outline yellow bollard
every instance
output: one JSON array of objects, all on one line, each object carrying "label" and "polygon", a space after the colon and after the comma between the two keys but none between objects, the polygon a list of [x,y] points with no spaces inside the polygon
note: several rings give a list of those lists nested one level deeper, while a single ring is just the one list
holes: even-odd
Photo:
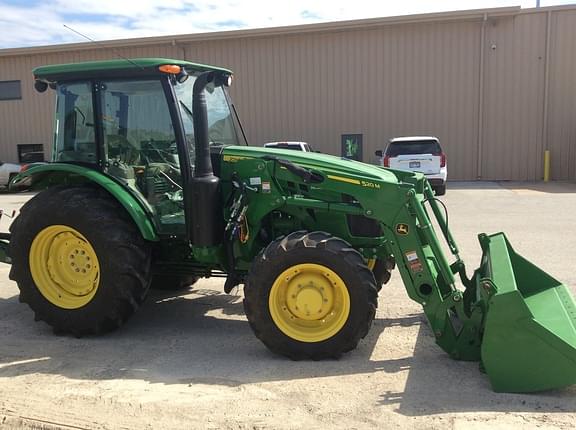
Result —
[{"label": "yellow bollard", "polygon": [[544,155],[544,182],[548,182],[550,178],[550,152],[549,150],[545,150]]}]

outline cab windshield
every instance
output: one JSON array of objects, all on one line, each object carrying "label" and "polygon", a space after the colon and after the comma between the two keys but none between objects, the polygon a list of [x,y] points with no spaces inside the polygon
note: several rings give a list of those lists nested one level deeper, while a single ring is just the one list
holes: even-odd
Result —
[{"label": "cab windshield", "polygon": [[[224,86],[216,87],[210,83],[206,88],[205,92],[207,109],[210,146],[218,146],[239,145],[239,140],[233,114]],[[192,97],[193,99],[193,86],[196,79],[195,76],[190,76],[183,84],[176,84],[175,90],[182,119],[192,166],[193,166],[195,157]]]}]

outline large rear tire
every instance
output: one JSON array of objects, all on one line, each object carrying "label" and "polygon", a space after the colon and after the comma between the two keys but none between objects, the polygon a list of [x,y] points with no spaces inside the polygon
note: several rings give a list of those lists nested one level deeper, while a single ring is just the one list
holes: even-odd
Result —
[{"label": "large rear tire", "polygon": [[360,340],[366,336],[374,318],[377,305],[377,295],[374,277],[366,265],[362,256],[346,242],[327,233],[298,231],[273,242],[261,252],[252,265],[246,282],[244,306],[248,320],[256,336],[272,351],[295,360],[335,358],[355,348]]},{"label": "large rear tire", "polygon": [[77,336],[102,333],[118,328],[133,314],[145,298],[150,282],[151,250],[149,245],[142,237],[133,221],[118,202],[104,190],[89,186],[53,187],[40,193],[25,204],[11,227],[10,255],[12,259],[10,278],[16,281],[20,290],[20,301],[27,303],[34,312],[36,320],[42,320],[52,326],[56,332],[71,333]]}]

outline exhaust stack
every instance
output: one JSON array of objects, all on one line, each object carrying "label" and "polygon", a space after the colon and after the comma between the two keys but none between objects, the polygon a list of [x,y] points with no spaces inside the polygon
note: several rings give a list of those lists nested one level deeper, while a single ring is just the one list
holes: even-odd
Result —
[{"label": "exhaust stack", "polygon": [[220,182],[218,177],[214,175],[210,154],[208,119],[205,91],[207,85],[213,82],[218,78],[215,72],[206,72],[197,77],[193,87],[193,115],[195,142],[195,153],[194,174],[189,189],[187,190],[191,219],[188,229],[189,238],[194,246],[203,247],[216,246],[222,242],[224,227],[222,216],[223,211],[220,193]]}]

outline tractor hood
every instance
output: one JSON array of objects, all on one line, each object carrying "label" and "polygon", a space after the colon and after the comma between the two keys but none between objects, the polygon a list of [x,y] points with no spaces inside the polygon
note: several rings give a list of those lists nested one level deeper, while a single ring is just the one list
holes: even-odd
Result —
[{"label": "tractor hood", "polygon": [[[223,151],[224,161],[235,161],[244,159],[259,158],[271,156],[287,160],[302,167],[319,171],[329,175],[346,175],[354,178],[358,178],[381,182],[396,184],[400,182],[399,177],[393,171],[376,166],[335,156],[320,153],[306,152],[291,150],[275,149],[245,146],[227,146]],[[347,178],[339,178],[344,180]]]}]

